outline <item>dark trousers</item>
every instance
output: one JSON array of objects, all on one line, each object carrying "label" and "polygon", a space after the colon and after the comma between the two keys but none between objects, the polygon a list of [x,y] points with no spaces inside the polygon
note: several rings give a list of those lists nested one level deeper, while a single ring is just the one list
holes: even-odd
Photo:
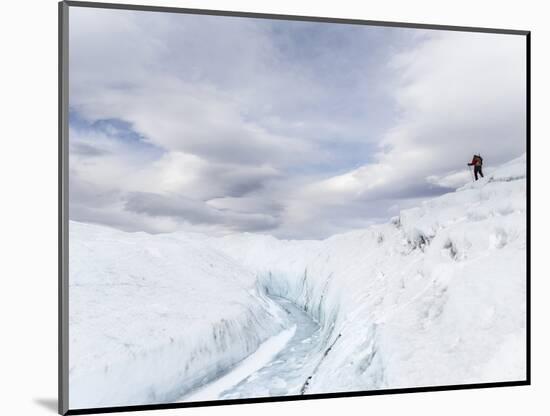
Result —
[{"label": "dark trousers", "polygon": [[478,173],[481,177],[485,177],[484,176],[482,172],[482,166],[474,166],[474,172],[476,182],[478,179]]}]

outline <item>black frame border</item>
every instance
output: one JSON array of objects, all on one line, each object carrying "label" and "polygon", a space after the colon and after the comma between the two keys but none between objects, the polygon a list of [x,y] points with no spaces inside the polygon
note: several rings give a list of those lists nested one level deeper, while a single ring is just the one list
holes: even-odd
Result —
[{"label": "black frame border", "polygon": [[[290,401],[397,394],[523,386],[531,385],[531,31],[521,30],[397,22],[263,13],[126,4],[66,0],[58,3],[58,172],[58,411],[60,415],[77,415],[134,411],[170,409]],[[68,360],[68,255],[68,138],[69,18],[69,7],[79,7],[188,14],[282,20],[319,22],[387,27],[469,32],[525,36],[526,44],[526,195],[526,261],[526,376],[524,380],[466,384],[402,388],[286,396],[159,404],[120,406],[78,409],[69,409]]]}]

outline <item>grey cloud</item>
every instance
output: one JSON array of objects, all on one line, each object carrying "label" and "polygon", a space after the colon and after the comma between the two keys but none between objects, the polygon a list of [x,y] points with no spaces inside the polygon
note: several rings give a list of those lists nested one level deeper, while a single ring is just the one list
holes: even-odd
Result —
[{"label": "grey cloud", "polygon": [[179,196],[168,196],[152,193],[136,192],[128,195],[125,205],[125,210],[154,217],[169,217],[192,224],[197,224],[220,225],[232,230],[249,231],[260,231],[273,229],[279,225],[278,219],[270,215],[255,213],[244,213],[227,210],[218,209],[208,206],[205,202]]},{"label": "grey cloud", "polygon": [[176,224],[158,220],[157,218],[150,218],[139,215],[135,215],[121,210],[114,206],[102,207],[96,207],[91,205],[87,205],[79,203],[76,203],[71,205],[71,215],[70,219],[75,221],[86,222],[114,227],[129,232],[145,231],[152,234],[173,231]]},{"label": "grey cloud", "polygon": [[218,165],[214,164],[207,167],[203,172],[204,180],[210,183],[214,182],[222,185],[222,192],[217,196],[228,197],[241,197],[251,193],[265,188],[268,183],[280,177],[280,173],[267,167],[250,168],[237,165],[220,164]]},{"label": "grey cloud", "polygon": [[123,210],[124,195],[120,191],[112,188],[108,189],[96,185],[84,179],[72,168],[69,175],[69,218],[76,221],[87,222],[111,226],[130,232],[137,231],[142,231],[154,233],[173,231],[176,225],[173,221],[167,220],[163,218],[153,218],[140,215],[135,215]]},{"label": "grey cloud", "polygon": [[401,184],[396,184],[391,187],[377,189],[371,192],[366,192],[358,199],[363,201],[392,200],[435,197],[449,192],[453,192],[455,188],[442,186],[432,183],[422,181],[411,183],[408,180]]},{"label": "grey cloud", "polygon": [[[69,168],[69,197],[70,206],[78,204],[96,207],[102,207],[114,203],[120,199],[120,192],[113,189],[107,189],[103,187],[97,186],[93,183],[88,181],[79,174],[74,168]],[[70,210],[70,215],[73,216],[74,212]]]},{"label": "grey cloud", "polygon": [[221,213],[217,211],[210,209],[201,201],[197,201],[192,199],[181,197],[169,197],[158,194],[141,192],[135,192],[128,195],[125,204],[125,209],[134,212],[151,216],[163,216],[181,218],[191,223],[206,223],[219,222],[221,218]]},{"label": "grey cloud", "polygon": [[278,217],[283,213],[285,206],[285,200],[284,196],[279,195],[273,190],[268,190],[262,194],[263,193],[257,193],[251,196],[250,195],[237,197],[224,196],[219,198],[214,198],[207,201],[209,205],[220,210],[228,210],[245,213],[249,213],[260,212],[274,217]]},{"label": "grey cloud", "polygon": [[243,196],[257,190],[261,189],[264,185],[262,180],[254,180],[256,181],[251,181],[236,183],[229,187],[227,194],[229,196]]},{"label": "grey cloud", "polygon": [[82,156],[99,156],[109,154],[106,150],[96,147],[86,143],[72,142],[70,146],[70,152],[77,155]]}]

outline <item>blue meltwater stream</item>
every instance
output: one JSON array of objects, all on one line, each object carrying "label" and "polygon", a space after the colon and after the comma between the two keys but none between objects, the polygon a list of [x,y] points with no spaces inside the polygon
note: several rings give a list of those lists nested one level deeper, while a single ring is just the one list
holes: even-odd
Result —
[{"label": "blue meltwater stream", "polygon": [[288,313],[291,324],[287,329],[265,341],[255,352],[237,364],[224,375],[208,384],[184,396],[179,400],[186,402],[212,400],[299,395],[306,381],[314,370],[320,355],[319,345],[320,331],[319,325],[301,309],[291,302],[283,298],[271,297],[276,303]]}]

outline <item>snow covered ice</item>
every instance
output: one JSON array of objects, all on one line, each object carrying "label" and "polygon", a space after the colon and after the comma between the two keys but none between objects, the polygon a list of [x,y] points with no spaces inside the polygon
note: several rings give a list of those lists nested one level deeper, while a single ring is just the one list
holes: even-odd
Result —
[{"label": "snow covered ice", "polygon": [[481,180],[407,210],[388,223],[333,236],[324,240],[279,240],[269,235],[237,234],[220,237],[181,232],[166,234],[127,233],[101,226],[70,222],[70,303],[70,408],[77,408],[288,395],[521,380],[526,377],[526,168],[524,155],[500,167]]},{"label": "snow covered ice", "polygon": [[156,403],[174,400],[187,390],[214,379],[227,368],[249,355],[268,337],[286,328],[285,315],[271,300],[257,291],[254,275],[224,255],[208,248],[203,242],[168,236],[153,236],[143,233],[126,233],[102,227],[70,222],[70,346],[69,351],[70,401],[73,408]]}]

